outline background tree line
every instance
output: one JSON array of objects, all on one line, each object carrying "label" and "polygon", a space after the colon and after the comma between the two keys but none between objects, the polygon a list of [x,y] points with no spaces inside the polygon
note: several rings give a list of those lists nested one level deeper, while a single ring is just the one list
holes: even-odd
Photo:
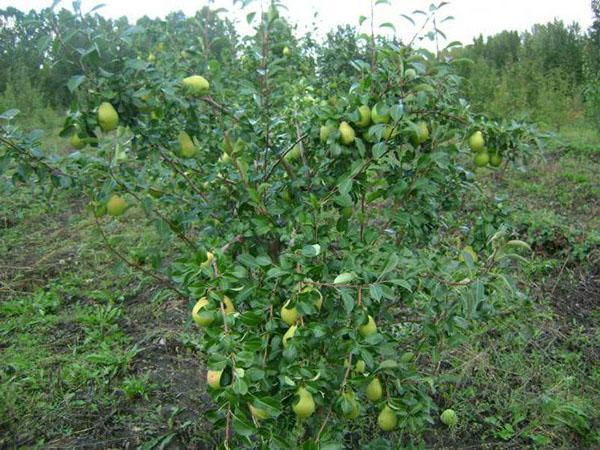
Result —
[{"label": "background tree line", "polygon": [[[465,78],[463,93],[477,110],[498,117],[510,117],[533,120],[557,130],[584,117],[600,125],[600,5],[598,0],[591,0],[591,10],[595,19],[589,30],[584,30],[577,24],[566,25],[561,21],[535,25],[528,32],[505,31],[487,38],[480,36],[469,45],[447,51],[449,57],[461,60],[459,73]],[[109,43],[94,38],[110,29],[116,33],[130,26],[126,18],[108,19],[99,15],[83,16],[76,1],[74,12],[49,8],[39,11],[24,12],[14,8],[0,9],[0,67],[8,68],[0,72],[0,109],[18,107],[30,121],[42,126],[53,117],[52,110],[63,111],[73,100],[67,81],[85,71],[79,57],[86,54],[85,64],[112,71],[110,52],[104,50]],[[186,58],[186,54],[196,52],[216,63],[223,63],[224,54],[235,59],[235,43],[239,41],[233,23],[219,17],[218,12],[204,8],[191,18],[179,13],[172,13],[163,20],[144,17],[135,24],[146,32],[132,35],[139,59]],[[305,57],[301,60],[310,67],[298,67],[299,71],[315,70],[324,74],[339,73],[339,87],[343,87],[348,75],[355,71],[352,61],[369,56],[366,41],[354,27],[345,26],[329,32],[321,44],[309,34],[296,41],[293,26],[287,25],[287,29],[279,32]],[[68,41],[69,45],[52,45],[56,38]],[[163,35],[169,35],[169,42],[164,42]],[[85,20],[85,28],[81,27],[79,20]]]}]

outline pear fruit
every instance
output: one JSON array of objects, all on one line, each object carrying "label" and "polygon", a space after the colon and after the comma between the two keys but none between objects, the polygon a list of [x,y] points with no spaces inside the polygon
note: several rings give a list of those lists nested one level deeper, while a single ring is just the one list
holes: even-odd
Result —
[{"label": "pear fruit", "polygon": [[233,314],[235,311],[235,307],[232,301],[229,297],[225,296],[224,295],[223,301],[225,314],[228,315]]},{"label": "pear fruit", "polygon": [[291,49],[290,51],[289,47],[285,46],[283,49],[282,53],[284,57],[289,57],[291,54]]},{"label": "pear fruit", "polygon": [[220,388],[221,378],[223,371],[224,370],[208,370],[207,373],[207,383],[210,387],[214,389],[218,389]]},{"label": "pear fruit", "polygon": [[298,402],[293,405],[292,408],[297,417],[304,419],[310,417],[314,413],[315,409],[315,403],[312,394],[304,388],[300,387],[297,392],[299,398]]},{"label": "pear fruit", "polygon": [[377,327],[375,322],[372,316],[370,314],[368,317],[368,321],[366,324],[359,327],[359,332],[363,337],[367,337],[373,334],[377,331]]},{"label": "pear fruit", "polygon": [[332,126],[326,125],[322,125],[320,128],[320,140],[323,142],[327,142],[329,136],[333,130]]},{"label": "pear fruit", "polygon": [[70,143],[73,148],[77,149],[81,149],[85,146],[85,142],[81,139],[77,133],[74,133],[70,138]]},{"label": "pear fruit", "polygon": [[495,151],[491,153],[490,158],[489,164],[493,167],[498,167],[501,165],[502,161],[502,156],[496,151]]},{"label": "pear fruit", "polygon": [[282,340],[284,348],[287,347],[288,343],[289,340],[294,337],[295,334],[297,329],[297,325],[291,325],[284,335],[283,336]]},{"label": "pear fruit", "polygon": [[454,410],[450,409],[445,409],[442,413],[440,417],[441,422],[447,426],[449,427],[453,427],[457,424],[458,420],[457,416]]},{"label": "pear fruit", "polygon": [[125,200],[121,197],[117,195],[113,195],[108,201],[106,205],[107,213],[111,216],[116,217],[122,215],[125,211],[127,207]]},{"label": "pear fruit", "polygon": [[420,121],[417,125],[417,135],[419,143],[421,144],[425,142],[429,139],[429,130],[428,126],[426,122]]},{"label": "pear fruit", "polygon": [[183,79],[182,83],[187,90],[191,93],[195,95],[199,95],[204,94],[209,90],[210,86],[209,82],[202,76],[198,75],[194,75]]},{"label": "pear fruit", "polygon": [[254,405],[249,404],[248,406],[251,414],[253,418],[257,421],[263,420],[269,418],[269,414],[263,409],[252,406]]},{"label": "pear fruit", "polygon": [[366,395],[369,400],[375,402],[381,399],[383,394],[383,389],[380,381],[376,376],[368,385],[366,389]]},{"label": "pear fruit", "polygon": [[182,157],[187,158],[191,158],[196,154],[197,150],[196,146],[189,135],[184,131],[180,131],[178,138],[179,144],[179,152]]},{"label": "pear fruit", "polygon": [[111,131],[117,128],[119,121],[119,116],[116,110],[109,102],[104,102],[99,106],[97,115],[98,119],[98,123],[103,131],[106,132]]},{"label": "pear fruit", "polygon": [[287,324],[291,326],[292,325],[296,322],[299,316],[299,313],[296,307],[288,308],[287,309],[287,305],[289,305],[290,301],[288,300],[281,309],[280,314],[283,321]]},{"label": "pear fruit", "polygon": [[481,131],[477,131],[471,135],[469,139],[469,145],[473,152],[480,152],[484,149],[485,145],[485,141],[483,135]]},{"label": "pear fruit", "polygon": [[340,123],[339,129],[341,136],[341,140],[343,144],[348,145],[353,143],[355,139],[355,133],[354,129],[346,122],[344,121]]},{"label": "pear fruit", "polygon": [[396,428],[398,421],[396,415],[392,409],[386,404],[378,416],[378,424],[380,428],[384,431],[391,431]]},{"label": "pear fruit", "polygon": [[357,126],[362,127],[367,127],[371,122],[371,110],[368,105],[363,105],[358,108],[359,115],[360,117],[359,119],[356,123]]},{"label": "pear fruit", "polygon": [[358,361],[357,361],[354,368],[355,372],[360,374],[364,373],[366,368],[366,364],[364,360],[360,360]]},{"label": "pear fruit", "polygon": [[205,296],[197,301],[192,310],[192,316],[194,321],[199,327],[203,327],[208,326],[214,321],[214,316],[213,314],[201,311],[201,309],[208,305],[209,303],[208,299]]},{"label": "pear fruit", "polygon": [[377,105],[376,105],[372,108],[371,113],[371,120],[376,124],[385,123],[389,122],[390,116],[389,112],[383,113],[383,114],[377,109]]},{"label": "pear fruit", "polygon": [[487,165],[490,160],[490,159],[489,155],[487,151],[481,151],[476,154],[474,161],[475,165],[479,167],[483,167]]}]

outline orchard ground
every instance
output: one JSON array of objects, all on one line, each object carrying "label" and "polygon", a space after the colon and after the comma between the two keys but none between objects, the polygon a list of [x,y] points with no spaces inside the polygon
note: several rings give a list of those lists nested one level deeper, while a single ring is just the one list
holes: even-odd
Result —
[{"label": "orchard ground", "polygon": [[[0,204],[0,448],[213,448],[218,442],[203,414],[212,407],[204,388],[205,372],[199,361],[198,331],[190,319],[191,300],[177,298],[150,279],[127,266],[106,249],[83,199],[74,191],[54,192],[49,198],[36,189],[23,186],[5,196]],[[451,388],[436,394],[437,405],[455,409],[460,423],[452,430],[437,422],[425,436],[428,447],[443,448],[521,448],[531,445],[565,448],[590,448],[600,444],[600,331],[598,327],[600,299],[600,135],[584,126],[565,129],[543,157],[524,169],[510,167],[502,174],[483,169],[475,174],[486,190],[464,199],[463,215],[473,223],[486,222],[478,208],[478,201],[501,201],[506,220],[535,251],[518,276],[529,301],[475,330],[459,349],[445,354],[440,369]],[[112,245],[133,261],[150,265],[146,251],[159,238],[144,226],[141,212],[131,209],[121,219],[103,222]],[[348,447],[352,448],[353,434],[373,432],[373,424],[365,423],[348,432]],[[49,137],[48,145],[59,150],[65,143]]]}]

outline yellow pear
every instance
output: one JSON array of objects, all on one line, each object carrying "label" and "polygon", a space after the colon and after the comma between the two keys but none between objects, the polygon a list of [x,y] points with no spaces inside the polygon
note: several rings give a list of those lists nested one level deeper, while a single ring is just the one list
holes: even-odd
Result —
[{"label": "yellow pear", "polygon": [[189,135],[184,131],[180,131],[178,138],[179,144],[179,152],[182,157],[187,158],[193,157],[197,153],[197,148]]},{"label": "yellow pear", "polygon": [[182,82],[184,86],[190,93],[195,94],[202,94],[206,93],[209,89],[210,85],[208,81],[202,76],[198,75],[194,75],[189,77],[184,78]]},{"label": "yellow pear", "polygon": [[235,311],[235,307],[232,301],[229,297],[226,296],[225,295],[223,300],[225,313],[227,315],[233,314]]},{"label": "yellow pear", "polygon": [[366,389],[366,395],[368,399],[374,402],[380,400],[383,394],[383,389],[380,381],[376,376],[369,384]]},{"label": "yellow pear", "polygon": [[281,309],[281,317],[284,322],[289,325],[293,325],[297,320],[299,316],[299,313],[296,307],[289,308],[285,305],[289,305],[290,301],[288,300]]},{"label": "yellow pear", "polygon": [[343,144],[348,145],[354,142],[355,138],[355,132],[353,128],[346,122],[345,121],[340,123],[339,129],[341,136],[341,140]]},{"label": "yellow pear", "polygon": [[295,334],[297,329],[297,325],[291,325],[284,335],[283,336],[282,340],[284,348],[287,347],[288,343],[289,340],[294,337]]},{"label": "yellow pear", "polygon": [[371,122],[371,110],[368,105],[363,105],[358,108],[360,118],[359,119],[356,123],[357,126],[362,127],[367,127]]},{"label": "yellow pear", "polygon": [[379,414],[378,419],[378,424],[380,428],[384,431],[390,431],[397,427],[397,419],[396,415],[392,409],[387,405],[386,405]]},{"label": "yellow pear", "polygon": [[115,217],[122,215],[125,211],[127,207],[125,200],[121,197],[117,195],[113,195],[108,201],[106,205],[107,213],[112,216]]},{"label": "yellow pear", "polygon": [[485,146],[485,141],[483,135],[481,131],[477,131],[471,135],[469,139],[469,144],[471,148],[474,152],[479,152],[483,150]]},{"label": "yellow pear", "polygon": [[315,409],[315,403],[312,394],[304,388],[300,387],[297,392],[299,398],[298,402],[293,405],[292,408],[297,417],[304,419],[310,417],[314,413]]},{"label": "yellow pear", "polygon": [[370,315],[369,314],[367,324],[363,325],[359,327],[359,332],[364,338],[373,334],[377,331],[377,327],[375,322],[372,316]]},{"label": "yellow pear", "polygon": [[103,131],[106,132],[111,131],[117,128],[119,120],[119,116],[116,110],[111,104],[107,102],[103,102],[98,109],[98,123]]},{"label": "yellow pear", "polygon": [[194,321],[198,326],[202,327],[210,325],[214,321],[214,317],[212,314],[200,311],[203,308],[210,303],[207,298],[203,297],[197,301],[192,310],[192,316]]},{"label": "yellow pear", "polygon": [[207,373],[207,383],[211,388],[215,389],[219,389],[220,387],[221,378],[223,371],[224,370],[208,370]]},{"label": "yellow pear", "polygon": [[254,407],[253,405],[249,404],[248,406],[251,414],[256,421],[264,420],[265,419],[269,418],[269,414],[263,409]]}]

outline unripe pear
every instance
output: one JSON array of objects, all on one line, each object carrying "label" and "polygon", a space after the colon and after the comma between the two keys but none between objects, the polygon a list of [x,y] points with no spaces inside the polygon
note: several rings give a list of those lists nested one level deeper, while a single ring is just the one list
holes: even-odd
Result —
[{"label": "unripe pear", "polygon": [[483,135],[481,131],[477,131],[471,135],[469,139],[469,144],[471,149],[475,152],[479,152],[483,150],[485,146],[485,141]]},{"label": "unripe pear", "polygon": [[357,126],[362,127],[367,127],[371,122],[371,110],[368,105],[363,105],[358,108],[360,118],[359,119],[356,123]]},{"label": "unripe pear", "polygon": [[429,131],[427,123],[422,121],[417,124],[417,134],[419,143],[421,144],[425,142],[429,139]]},{"label": "unripe pear", "polygon": [[299,313],[296,307],[289,308],[285,307],[291,302],[288,301],[281,309],[280,313],[282,319],[285,323],[289,325],[293,325],[298,319],[299,315]]},{"label": "unripe pear", "polygon": [[185,158],[189,158],[194,156],[197,152],[197,148],[189,135],[184,131],[180,131],[178,139],[179,145],[180,155]]},{"label": "unripe pear", "polygon": [[392,409],[387,405],[386,405],[379,414],[378,419],[378,424],[380,428],[384,431],[390,431],[396,428],[397,424],[397,419],[396,415]]},{"label": "unripe pear", "polygon": [[154,53],[149,53],[148,58],[147,56],[147,61],[151,63],[155,62],[156,60],[156,55],[155,57]]},{"label": "unripe pear", "polygon": [[360,406],[355,397],[355,396],[354,392],[344,392],[346,393],[342,394],[343,398],[351,405],[352,409],[348,413],[344,413],[347,418],[352,419],[352,420],[357,418],[360,414]]},{"label": "unripe pear", "polygon": [[125,211],[127,207],[125,200],[121,197],[117,195],[113,195],[108,201],[106,206],[107,212],[110,216],[116,217],[122,215]]},{"label": "unripe pear", "polygon": [[366,364],[364,360],[360,360],[356,362],[354,370],[355,370],[355,372],[360,374],[364,373],[364,372],[366,368]]},{"label": "unripe pear", "polygon": [[289,340],[294,337],[295,333],[297,329],[297,325],[291,325],[284,335],[283,336],[282,340],[284,348],[285,347],[287,347],[288,343]]},{"label": "unripe pear", "polygon": [[221,378],[223,371],[224,370],[208,370],[207,373],[207,383],[211,388],[215,389],[219,389],[220,387]]},{"label": "unripe pear", "polygon": [[300,387],[297,392],[299,398],[298,402],[293,405],[292,408],[295,414],[300,418],[304,419],[310,417],[314,413],[315,409],[315,403],[312,394],[304,388]]},{"label": "unripe pear", "polygon": [[283,49],[282,53],[284,57],[289,57],[291,55],[291,51],[286,45]]},{"label": "unripe pear", "polygon": [[373,334],[377,331],[377,327],[375,322],[372,316],[370,315],[369,314],[367,324],[363,325],[359,327],[359,333],[364,337],[368,337],[368,336]]},{"label": "unripe pear", "polygon": [[320,128],[320,140],[323,142],[327,142],[329,136],[333,130],[329,125],[322,125]]},{"label": "unripe pear", "polygon": [[376,105],[372,108],[371,113],[371,119],[375,124],[386,123],[389,121],[390,117],[389,111],[384,114],[381,114],[377,109],[377,105]]},{"label": "unripe pear", "polygon": [[230,297],[224,296],[223,301],[225,314],[228,315],[232,314],[235,312],[235,308],[233,303],[231,299],[229,298]]},{"label": "unripe pear", "polygon": [[200,95],[206,93],[209,89],[210,85],[208,81],[203,77],[199,75],[194,75],[183,79],[182,83],[187,90],[191,93],[196,95]]},{"label": "unripe pear", "polygon": [[501,165],[502,161],[502,157],[497,151],[490,153],[490,159],[489,164],[493,167],[498,167]]},{"label": "unripe pear", "polygon": [[251,414],[254,418],[254,419],[258,421],[263,420],[269,418],[269,414],[264,410],[260,408],[257,408],[250,404],[248,406]]},{"label": "unripe pear", "polygon": [[71,135],[70,142],[71,146],[76,149],[81,149],[85,146],[85,142],[81,139],[77,133],[73,133],[75,134]]},{"label": "unripe pear", "polygon": [[214,320],[214,316],[208,312],[208,314],[201,312],[201,309],[210,303],[205,296],[197,301],[192,310],[192,316],[195,323],[200,327],[209,326]]},{"label": "unripe pear", "polygon": [[366,389],[366,395],[369,400],[375,402],[381,399],[383,394],[383,389],[380,381],[376,376],[368,385]]},{"label": "unripe pear", "polygon": [[98,123],[103,131],[106,132],[111,131],[117,128],[119,120],[119,116],[116,110],[111,104],[107,102],[103,102],[98,109]]},{"label": "unripe pear", "polygon": [[445,409],[442,413],[440,417],[441,422],[448,426],[449,427],[453,427],[457,424],[458,420],[457,416],[454,410],[450,409]]},{"label": "unripe pear", "polygon": [[341,136],[341,140],[343,144],[348,145],[354,142],[355,138],[355,132],[353,128],[346,122],[345,121],[340,123],[339,129]]},{"label": "unripe pear", "polygon": [[487,165],[490,159],[489,155],[487,151],[482,151],[478,153],[477,153],[474,159],[474,161],[475,165],[479,167],[483,167]]}]

